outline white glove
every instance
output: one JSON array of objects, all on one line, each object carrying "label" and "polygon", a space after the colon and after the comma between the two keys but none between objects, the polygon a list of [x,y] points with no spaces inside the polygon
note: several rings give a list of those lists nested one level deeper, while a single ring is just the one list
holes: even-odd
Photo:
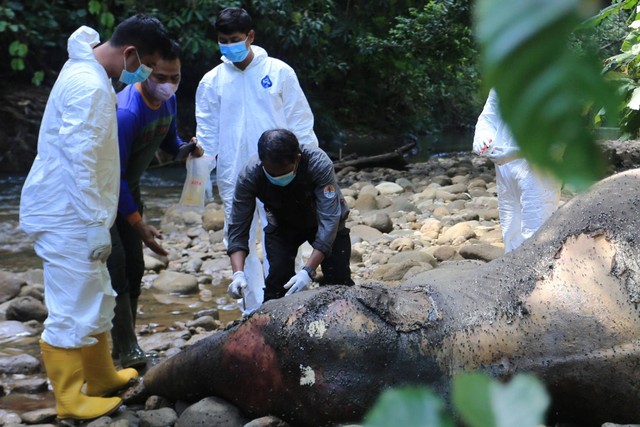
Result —
[{"label": "white glove", "polygon": [[473,150],[472,150],[475,154],[483,156],[487,156],[487,152],[491,147],[493,143],[492,137],[487,139],[478,140],[474,140],[473,146]]},{"label": "white glove", "polygon": [[486,154],[493,162],[499,165],[502,165],[521,157],[518,147],[509,147],[491,146],[489,150]]},{"label": "white glove", "polygon": [[312,281],[312,279],[309,275],[306,270],[300,270],[297,274],[290,279],[284,286],[285,289],[289,289],[285,296],[287,296],[305,289],[309,286]]},{"label": "white glove", "polygon": [[242,298],[244,291],[248,284],[243,271],[238,271],[233,274],[232,278],[233,278],[232,282],[229,286],[227,292],[229,296],[236,299]]},{"label": "white glove", "polygon": [[109,229],[105,226],[92,226],[87,228],[87,241],[89,248],[88,258],[92,261],[97,261],[106,262],[111,252],[111,239]]}]

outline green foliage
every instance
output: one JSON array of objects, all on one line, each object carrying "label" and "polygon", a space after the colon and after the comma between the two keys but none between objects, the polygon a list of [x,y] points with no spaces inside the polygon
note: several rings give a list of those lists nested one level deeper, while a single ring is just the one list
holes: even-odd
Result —
[{"label": "green foliage", "polygon": [[[640,126],[640,56],[640,20],[637,12],[638,0],[624,0],[613,4],[594,18],[599,22],[620,11],[632,9],[630,16],[627,34],[620,46],[620,53],[606,59],[604,69],[608,77],[618,83],[622,101],[621,107],[622,113],[619,120],[619,125],[624,137],[633,138],[637,137]],[[600,115],[595,118],[600,120]]]},{"label": "green foliage", "polygon": [[551,172],[577,188],[584,188],[604,175],[606,163],[583,116],[585,105],[592,103],[613,115],[617,112],[616,88],[601,77],[601,67],[596,58],[590,55],[576,55],[568,41],[569,36],[580,23],[580,0],[554,0],[510,2],[502,0],[478,0],[476,11],[476,32],[482,47],[481,54],[487,86],[494,86],[499,96],[502,116],[508,123],[525,156],[536,165]]},{"label": "green foliage", "polygon": [[[545,413],[550,402],[543,385],[533,376],[522,374],[515,376],[508,384],[502,384],[486,375],[479,373],[467,373],[454,378],[452,389],[452,406],[459,419],[468,427],[535,427],[543,424]],[[448,427],[453,425],[452,418],[447,412],[443,400],[425,388],[404,387],[385,391],[365,418],[365,427],[392,427],[401,426]]]},{"label": "green foliage", "polygon": [[360,50],[357,61],[370,77],[365,82],[377,81],[382,84],[373,88],[361,88],[355,93],[361,93],[367,90],[379,101],[379,105],[386,105],[384,116],[390,118],[394,124],[400,124],[405,128],[417,130],[427,128],[455,127],[461,123],[474,123],[479,109],[479,101],[474,95],[477,91],[479,80],[476,64],[477,52],[470,27],[471,9],[470,1],[429,1],[422,9],[410,8],[409,15],[396,17],[395,24],[383,38],[368,34],[357,39]]}]

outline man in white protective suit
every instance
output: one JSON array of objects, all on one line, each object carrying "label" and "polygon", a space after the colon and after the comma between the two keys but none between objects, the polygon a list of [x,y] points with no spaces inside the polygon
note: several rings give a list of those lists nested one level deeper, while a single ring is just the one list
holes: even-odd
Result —
[{"label": "man in white protective suit", "polygon": [[[206,155],[216,158],[216,179],[220,196],[224,204],[225,224],[225,243],[227,243],[227,234],[237,176],[247,161],[257,154],[257,143],[263,132],[269,129],[284,128],[294,133],[301,144],[317,148],[318,142],[313,129],[313,115],[293,69],[282,61],[269,57],[264,49],[252,45],[255,35],[253,21],[247,12],[240,8],[226,8],[218,15],[215,26],[223,63],[208,72],[201,80],[196,95],[197,140],[204,147]],[[249,254],[246,260],[244,271],[248,285],[244,290],[243,314],[248,315],[262,304],[264,296],[264,276],[269,273],[266,255],[264,270],[257,255],[256,246],[256,235],[259,217],[263,228],[267,223],[263,205],[258,201],[253,218],[249,240]]]},{"label": "man in white protective suit", "polygon": [[40,342],[45,369],[53,387],[58,418],[84,420],[97,418],[115,411],[123,402],[120,397],[106,397],[127,386],[139,376],[135,369],[116,370],[109,351],[108,335],[114,314],[115,298],[106,264],[111,250],[110,229],[116,216],[120,179],[120,171],[116,114],[116,96],[110,79],[119,76],[122,82],[129,84],[145,80],[163,52],[169,50],[171,45],[165,28],[157,19],[141,14],[129,18],[117,26],[110,40],[99,46],[99,33],[85,25],[75,31],[68,40],[69,57],[52,88],[41,123],[38,141],[38,152],[22,190],[20,210],[20,225],[35,241],[35,249],[44,266],[45,301],[48,312]]},{"label": "man in white protective suit", "polygon": [[521,155],[518,147],[506,123],[501,119],[497,95],[495,89],[491,89],[483,110],[477,121],[473,143],[473,153],[487,157],[495,163],[500,223],[502,230],[505,252],[509,252],[522,244],[524,240],[532,236],[557,208],[560,198],[560,183],[549,177],[540,175],[537,171],[533,170],[529,164]]}]

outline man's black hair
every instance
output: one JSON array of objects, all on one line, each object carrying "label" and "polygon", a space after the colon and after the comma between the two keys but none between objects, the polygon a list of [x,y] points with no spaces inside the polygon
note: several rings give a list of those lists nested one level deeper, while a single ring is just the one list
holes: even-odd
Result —
[{"label": "man's black hair", "polygon": [[171,52],[171,41],[165,27],[157,18],[144,14],[137,14],[128,18],[116,27],[109,41],[112,46],[117,47],[128,45],[133,45],[137,50],[140,57],[160,53],[163,58]]},{"label": "man's black hair", "polygon": [[266,160],[273,164],[282,165],[293,163],[297,160],[297,156],[300,152],[299,142],[296,136],[291,131],[284,129],[274,129],[263,132],[258,142],[258,153],[260,160],[264,162]]},{"label": "man's black hair", "polygon": [[171,48],[169,52],[161,57],[163,60],[170,61],[178,59],[180,59],[182,51],[180,46],[178,42],[176,40],[172,40],[170,41],[171,45]]},{"label": "man's black hair", "polygon": [[214,25],[216,32],[228,35],[238,32],[240,33],[247,34],[254,28],[253,20],[246,10],[238,7],[230,7],[222,10],[219,14]]}]

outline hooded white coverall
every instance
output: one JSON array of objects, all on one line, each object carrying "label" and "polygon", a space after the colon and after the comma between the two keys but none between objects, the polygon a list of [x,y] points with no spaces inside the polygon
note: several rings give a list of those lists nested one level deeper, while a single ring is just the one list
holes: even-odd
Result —
[{"label": "hooded white coverall", "polygon": [[560,183],[549,177],[539,175],[519,153],[519,149],[509,129],[500,117],[497,94],[493,88],[477,121],[473,144],[474,153],[486,156],[495,163],[498,198],[499,214],[505,248],[505,253],[515,249],[526,239],[533,235],[536,231],[558,207],[560,196]]},{"label": "hooded white coverall", "polygon": [[35,239],[35,249],[44,266],[45,303],[49,310],[41,340],[54,347],[73,348],[94,344],[97,340],[89,336],[110,330],[116,295],[112,288],[105,262],[89,260],[90,245],[87,241],[88,229],[101,226],[107,233],[114,221],[118,201],[120,172],[116,112],[116,97],[111,81],[102,65],[95,58],[92,47],[99,43],[99,35],[95,30],[83,26],[74,32],[68,40],[69,57],[51,91],[41,123],[38,142],[38,152],[22,190],[20,210],[20,222],[22,229]]},{"label": "hooded white coverall", "polygon": [[[313,129],[313,115],[293,69],[282,61],[269,57],[264,49],[257,46],[250,46],[255,56],[245,70],[241,70],[225,57],[221,58],[223,62],[207,73],[200,82],[196,95],[197,140],[203,146],[206,155],[217,158],[217,186],[224,204],[225,220],[225,237],[231,215],[232,205],[237,176],[250,158],[257,154],[257,143],[263,132],[270,129],[283,128],[293,132],[301,143],[317,148],[318,142]],[[263,206],[258,200],[256,212],[253,218],[249,240],[249,251],[244,270],[248,283],[245,293],[246,315],[255,310],[263,303],[264,275],[269,271],[265,256],[264,271],[256,254],[256,237],[258,214],[263,227],[267,224]]]}]

